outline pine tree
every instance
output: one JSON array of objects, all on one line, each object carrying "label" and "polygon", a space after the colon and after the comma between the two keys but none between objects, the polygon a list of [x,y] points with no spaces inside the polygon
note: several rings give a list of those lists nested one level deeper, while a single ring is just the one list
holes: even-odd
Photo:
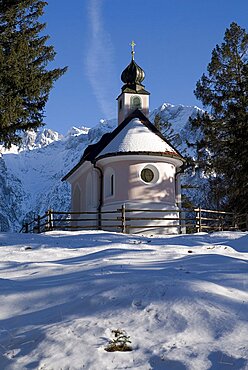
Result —
[{"label": "pine tree", "polygon": [[54,60],[55,54],[54,47],[45,45],[49,37],[42,34],[46,25],[38,21],[39,17],[43,14],[43,7],[48,4],[44,1],[34,0],[0,0],[0,143],[4,144],[6,147],[10,147],[12,143],[18,143],[20,140],[20,132],[35,129],[43,125],[44,110],[49,94],[54,82],[65,73],[66,68],[58,68],[51,70],[47,70],[48,63]]},{"label": "pine tree", "polygon": [[236,23],[232,23],[229,29],[226,30],[223,43],[215,47],[212,53],[212,57],[207,69],[208,73],[203,75],[197,83],[195,93],[196,97],[203,102],[203,106],[209,111],[190,121],[192,130],[201,128],[202,138],[197,143],[197,150],[199,157],[198,165],[209,175],[212,201],[214,199],[216,206],[229,209],[235,211],[243,212],[248,205],[248,88],[248,66],[247,62],[248,50],[248,35],[245,30],[240,27]]}]

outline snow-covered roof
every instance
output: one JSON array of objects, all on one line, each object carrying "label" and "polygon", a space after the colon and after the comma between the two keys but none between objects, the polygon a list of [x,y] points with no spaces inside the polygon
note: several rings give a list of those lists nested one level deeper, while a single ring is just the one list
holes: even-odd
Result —
[{"label": "snow-covered roof", "polygon": [[68,179],[77,169],[87,161],[94,162],[107,156],[127,154],[141,154],[156,155],[168,157],[173,157],[180,160],[182,164],[185,160],[181,155],[163,136],[140,110],[137,109],[129,115],[115,130],[110,133],[105,133],[97,143],[89,145],[85,150],[83,155],[77,165],[73,167],[69,173],[63,177],[63,181]]},{"label": "snow-covered roof", "polygon": [[114,153],[141,152],[165,153],[169,153],[177,155],[176,150],[164,140],[153,132],[138,118],[134,118],[121,130],[98,155],[98,157],[109,154]]}]

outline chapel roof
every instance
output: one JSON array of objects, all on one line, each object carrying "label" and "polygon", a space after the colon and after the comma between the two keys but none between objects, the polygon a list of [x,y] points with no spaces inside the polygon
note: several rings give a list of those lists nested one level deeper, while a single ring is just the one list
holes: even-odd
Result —
[{"label": "chapel roof", "polygon": [[166,139],[160,132],[147,118],[139,109],[137,109],[129,115],[113,132],[104,134],[100,140],[96,144],[90,145],[86,148],[79,162],[62,180],[65,180],[69,177],[85,162],[90,162],[95,163],[96,161],[106,157],[130,155],[148,155],[168,157],[179,159],[183,163],[185,160],[177,150]]},{"label": "chapel roof", "polygon": [[172,154],[176,156],[178,155],[177,151],[166,141],[160,136],[155,134],[150,130],[149,126],[144,124],[140,117],[135,117],[128,122],[123,128],[105,147],[97,156],[98,157],[107,156],[117,152],[118,154],[125,153],[143,153],[147,152],[152,153],[168,153]]}]

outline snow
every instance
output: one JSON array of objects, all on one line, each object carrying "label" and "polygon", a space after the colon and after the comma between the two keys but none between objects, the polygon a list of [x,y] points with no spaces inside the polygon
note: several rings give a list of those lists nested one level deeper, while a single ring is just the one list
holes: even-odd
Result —
[{"label": "snow", "polygon": [[100,152],[99,156],[106,154],[120,152],[163,152],[177,153],[174,149],[157,135],[151,132],[137,117],[129,122],[115,138]]},{"label": "snow", "polygon": [[78,127],[73,126],[67,133],[65,137],[76,136],[78,136],[84,134],[82,135],[87,135],[90,129],[86,127],[83,126],[78,128]]},{"label": "snow", "polygon": [[188,106],[180,104],[178,105],[174,105],[170,103],[163,103],[160,107],[156,109],[151,113],[150,118],[151,122],[153,122],[156,115],[157,113],[165,122],[169,122],[173,123],[173,127],[176,132],[181,134],[183,133],[181,132],[185,130],[185,125],[188,121],[190,117],[194,118],[198,115],[196,114],[204,112],[199,108],[196,106]]},{"label": "snow", "polygon": [[[42,370],[111,369],[198,370],[248,370],[247,335],[248,331],[247,318],[247,259],[248,232],[221,232],[209,234],[203,233],[187,235],[147,237],[96,231],[59,232],[55,231],[38,235],[30,234],[0,233],[0,290],[1,296],[0,327],[0,369],[9,370],[37,369]],[[131,340],[132,352],[108,352],[104,350],[113,334],[112,330],[125,330]]]}]

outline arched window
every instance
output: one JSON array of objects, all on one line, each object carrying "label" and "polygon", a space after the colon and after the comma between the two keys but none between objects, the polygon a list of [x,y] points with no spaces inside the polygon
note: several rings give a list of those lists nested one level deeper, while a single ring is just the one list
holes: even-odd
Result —
[{"label": "arched window", "polygon": [[131,99],[131,108],[135,108],[134,109],[138,108],[138,109],[142,108],[142,104],[141,99],[139,96],[132,96]]},{"label": "arched window", "polygon": [[92,177],[91,173],[88,173],[86,180],[86,206],[88,210],[92,205]]},{"label": "arched window", "polygon": [[82,211],[81,210],[81,192],[80,188],[78,184],[77,183],[74,189],[73,196],[73,211],[78,212]]},{"label": "arched window", "polygon": [[104,173],[104,192],[105,198],[112,197],[114,196],[115,192],[115,176],[114,171],[113,169],[109,167],[109,169],[108,167]]},{"label": "arched window", "polygon": [[114,175],[112,174],[110,178],[110,196],[113,196],[114,194]]}]

